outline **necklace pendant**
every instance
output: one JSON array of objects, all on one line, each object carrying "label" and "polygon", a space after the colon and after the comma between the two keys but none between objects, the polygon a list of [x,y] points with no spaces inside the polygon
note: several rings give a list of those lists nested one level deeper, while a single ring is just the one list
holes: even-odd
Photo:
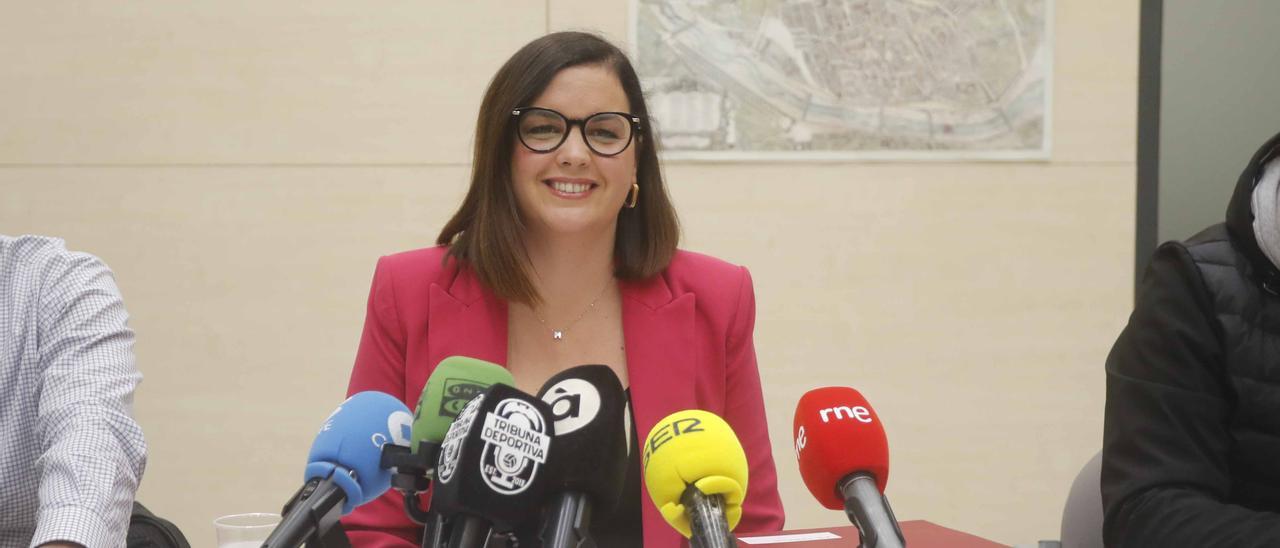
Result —
[{"label": "necklace pendant", "polygon": [[559,341],[563,339],[563,332],[558,330],[553,330],[553,339],[557,341]]}]

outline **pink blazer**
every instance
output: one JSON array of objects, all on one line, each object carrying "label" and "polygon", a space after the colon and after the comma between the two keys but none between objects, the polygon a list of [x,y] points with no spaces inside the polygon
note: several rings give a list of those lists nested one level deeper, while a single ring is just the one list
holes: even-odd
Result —
[{"label": "pink blazer", "polygon": [[[744,446],[750,468],[743,516],[736,532],[765,532],[782,530],[784,517],[777,487],[753,342],[755,302],[748,270],[701,254],[679,251],[663,273],[643,282],[621,282],[623,328],[634,419],[641,442],[658,420],[673,412],[696,407],[726,418]],[[507,303],[493,295],[468,268],[458,268],[455,260],[442,267],[445,247],[433,247],[382,257],[377,265],[368,302],[367,316],[348,391],[376,390],[392,394],[413,408],[435,365],[448,356],[464,355],[500,364],[507,362]],[[421,528],[406,518],[401,495],[393,490],[342,519],[353,545],[363,547],[418,546]],[[683,538],[662,519],[642,483],[642,523],[646,547],[680,547]]]}]

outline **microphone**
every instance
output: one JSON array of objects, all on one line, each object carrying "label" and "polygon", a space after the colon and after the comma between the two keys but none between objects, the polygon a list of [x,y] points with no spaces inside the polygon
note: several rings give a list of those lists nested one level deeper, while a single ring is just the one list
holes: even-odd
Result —
[{"label": "microphone", "polygon": [[708,411],[686,410],[671,414],[657,423],[649,433],[644,444],[643,463],[645,485],[653,501],[666,521],[688,539],[692,548],[716,548],[738,546],[729,532],[740,522],[742,505],[748,485],[748,467],[745,453],[734,432],[724,420]]},{"label": "microphone", "polygon": [[304,474],[304,484],[286,507],[284,518],[262,545],[263,548],[294,548],[323,536],[335,526],[341,516],[350,513],[354,508],[377,498],[390,487],[391,472],[380,465],[382,446],[389,443],[408,444],[411,416],[407,407],[395,397],[377,391],[364,391],[351,396],[329,415],[312,444]]},{"label": "microphone", "polygon": [[414,414],[411,436],[407,447],[389,444],[384,446],[382,463],[384,467],[395,467],[396,473],[392,479],[393,486],[404,493],[404,507],[407,514],[415,522],[426,525],[424,546],[442,546],[445,524],[438,513],[422,510],[416,494],[427,491],[434,477],[440,444],[453,420],[469,400],[493,384],[500,383],[514,385],[513,377],[504,367],[486,361],[462,356],[451,356],[444,359],[436,366],[421,392]]},{"label": "microphone", "polygon": [[810,491],[819,502],[829,509],[843,509],[861,534],[862,546],[869,548],[902,548],[905,541],[888,501],[883,494],[888,478],[888,446],[885,433],[878,417],[864,397],[856,390],[846,387],[826,387],[812,390],[803,395],[797,405],[793,428],[796,453],[802,478]]},{"label": "microphone", "polygon": [[441,445],[431,510],[454,517],[449,547],[478,547],[484,545],[490,530],[509,533],[543,504],[548,477],[547,464],[553,453],[552,435],[553,421],[549,407],[545,402],[505,384],[494,384],[467,403],[448,430]]},{"label": "microphone", "polygon": [[510,372],[501,366],[487,361],[461,356],[451,356],[442,360],[429,378],[419,399],[414,417],[410,447],[414,455],[428,450],[422,444],[439,446],[453,421],[469,401],[492,385],[500,383],[514,386],[514,380]]},{"label": "microphone", "polygon": [[629,433],[625,424],[625,395],[619,379],[612,369],[604,365],[582,365],[565,370],[551,377],[538,393],[538,397],[549,405],[554,423],[556,458],[549,466],[549,491],[555,492],[544,519],[541,535],[543,548],[564,548],[584,546],[589,540],[589,527],[593,507],[612,510],[620,497],[626,472]]},{"label": "microphone", "polygon": [[430,516],[417,507],[413,496],[428,489],[433,478],[440,444],[449,426],[462,408],[470,399],[494,383],[515,384],[512,376],[504,367],[482,360],[459,356],[450,356],[441,361],[433,371],[421,393],[414,413],[409,446],[385,445],[383,451],[383,467],[395,467],[396,472],[392,480],[392,486],[405,493],[406,510],[411,518],[424,524]]}]

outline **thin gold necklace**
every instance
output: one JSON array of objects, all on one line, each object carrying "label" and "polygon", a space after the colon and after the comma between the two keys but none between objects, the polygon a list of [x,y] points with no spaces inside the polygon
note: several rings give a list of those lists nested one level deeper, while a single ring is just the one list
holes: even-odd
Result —
[{"label": "thin gold necklace", "polygon": [[550,326],[534,308],[530,308],[536,318],[541,324],[552,332],[552,337],[554,341],[560,341],[564,339],[565,334],[585,316],[589,312],[594,309],[598,301],[611,285],[612,280],[611,278],[586,308],[571,322],[565,327],[558,330]]}]

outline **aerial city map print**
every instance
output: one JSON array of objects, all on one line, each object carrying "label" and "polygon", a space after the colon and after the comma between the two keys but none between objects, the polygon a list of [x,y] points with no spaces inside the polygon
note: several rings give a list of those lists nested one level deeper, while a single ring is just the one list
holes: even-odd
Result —
[{"label": "aerial city map print", "polygon": [[1049,99],[1052,53],[1051,21],[1052,0],[633,0],[632,45],[653,120],[668,158],[721,160],[896,159],[1047,159],[1049,154]]}]

